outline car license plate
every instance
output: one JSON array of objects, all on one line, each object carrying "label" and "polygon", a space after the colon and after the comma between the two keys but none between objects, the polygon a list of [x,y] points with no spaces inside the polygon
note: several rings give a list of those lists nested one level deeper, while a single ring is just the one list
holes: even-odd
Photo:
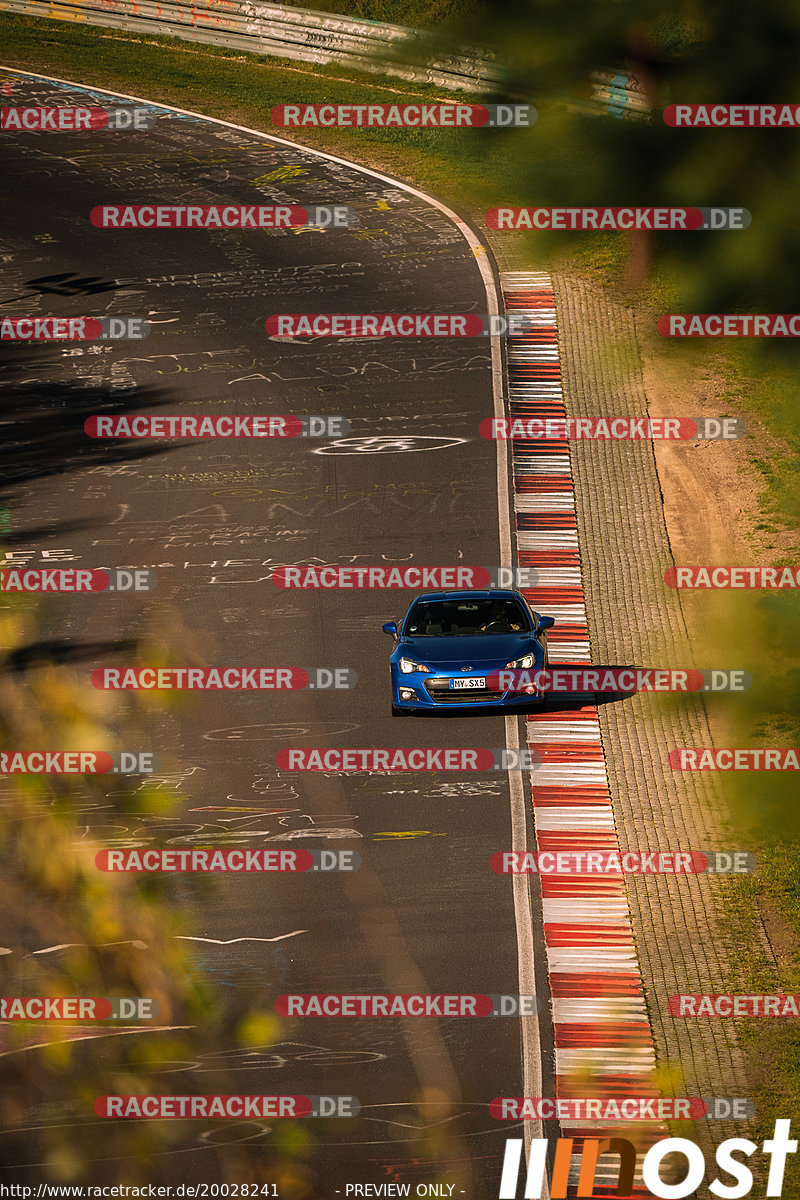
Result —
[{"label": "car license plate", "polygon": [[485,677],[466,677],[462,678],[450,678],[450,690],[486,689],[486,681]]}]

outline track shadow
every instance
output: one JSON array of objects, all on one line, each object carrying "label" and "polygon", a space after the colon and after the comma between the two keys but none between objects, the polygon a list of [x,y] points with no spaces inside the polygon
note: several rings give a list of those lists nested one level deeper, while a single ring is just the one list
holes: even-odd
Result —
[{"label": "track shadow", "polygon": [[18,529],[14,532],[6,532],[2,537],[2,545],[7,549],[19,545],[26,545],[35,543],[42,539],[75,532],[82,532],[95,527],[96,521],[85,519],[74,520],[50,521],[45,524],[23,529]]},{"label": "track shadow", "polygon": [[[105,386],[90,385],[73,380],[35,378],[36,373],[54,372],[52,357],[40,365],[36,347],[15,346],[16,354],[5,358],[0,373],[4,393],[0,413],[0,507],[13,508],[18,489],[33,486],[44,491],[50,479],[100,465],[126,463],[162,455],[186,444],[182,441],[165,444],[132,439],[119,441],[92,439],[84,431],[84,421],[93,414],[118,415],[162,408],[175,398],[166,388],[136,387],[122,396]],[[0,674],[16,674],[48,665],[70,665],[101,659],[110,653],[134,651],[138,643],[131,639],[88,643],[65,639],[41,639],[16,648],[4,657]],[[96,519],[56,520],[34,527],[0,533],[3,549],[24,545],[61,532],[91,529],[103,523],[103,513],[98,510]]]},{"label": "track shadow", "polygon": [[[2,469],[0,473],[0,505],[12,506],[15,488],[98,465],[126,463],[165,454],[186,443],[182,441],[165,445],[133,439],[107,440],[89,438],[83,427],[87,418],[96,414],[119,415],[163,407],[175,398],[164,388],[136,387],[121,396],[106,386],[61,379],[41,380],[32,377],[37,370],[36,353],[18,348],[16,356],[5,359],[0,374],[3,392],[0,438],[2,445]],[[50,370],[52,364],[48,363],[40,371]]]},{"label": "track shadow", "polygon": [[0,674],[17,673],[48,665],[66,665],[99,659],[110,653],[131,652],[136,650],[139,642],[135,639],[129,638],[96,642],[84,642],[78,643],[64,639],[41,640],[15,649],[8,654],[0,668]]},{"label": "track shadow", "polygon": [[[631,690],[614,691],[558,692],[553,691],[548,694],[545,710],[550,713],[575,711],[589,705],[597,707],[629,700],[641,692]],[[550,662],[551,671],[567,670],[565,671],[588,670],[599,672],[638,672],[653,669],[631,664],[599,664],[591,663],[583,664]]]}]

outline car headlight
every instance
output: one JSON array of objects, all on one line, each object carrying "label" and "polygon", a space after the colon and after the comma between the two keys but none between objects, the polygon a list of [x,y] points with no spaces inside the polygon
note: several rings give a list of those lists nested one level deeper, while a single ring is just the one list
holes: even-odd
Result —
[{"label": "car headlight", "polygon": [[515,669],[528,669],[534,666],[535,660],[533,654],[527,654],[520,658],[512,661],[506,664],[506,669],[512,668]]},{"label": "car headlight", "polygon": [[399,661],[399,668],[402,673],[407,674],[415,672],[430,673],[430,668],[413,660],[403,657]]}]

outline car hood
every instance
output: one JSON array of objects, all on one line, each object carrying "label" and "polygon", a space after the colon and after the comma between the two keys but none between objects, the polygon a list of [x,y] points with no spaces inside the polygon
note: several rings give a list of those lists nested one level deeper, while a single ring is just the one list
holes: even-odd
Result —
[{"label": "car hood", "polygon": [[428,637],[403,639],[400,645],[400,654],[439,669],[460,670],[464,664],[474,668],[503,667],[509,662],[529,653],[535,654],[537,663],[543,659],[543,651],[530,633]]}]

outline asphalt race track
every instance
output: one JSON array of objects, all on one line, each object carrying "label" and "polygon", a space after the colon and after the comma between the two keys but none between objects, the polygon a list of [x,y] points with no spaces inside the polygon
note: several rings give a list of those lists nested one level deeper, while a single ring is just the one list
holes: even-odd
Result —
[{"label": "asphalt race track", "polygon": [[[280,771],[275,756],[285,746],[501,747],[517,736],[517,718],[391,719],[385,621],[403,615],[409,592],[280,590],[269,579],[274,567],[300,563],[483,565],[506,563],[507,494],[498,494],[498,446],[477,436],[479,421],[493,414],[498,373],[488,339],[281,340],[265,333],[264,319],[275,312],[491,312],[478,255],[449,215],[408,189],[293,145],[187,115],[165,113],[150,132],[3,133],[2,259],[1,316],[123,316],[153,322],[148,340],[5,345],[2,375],[6,436],[0,502],[11,510],[10,552],[25,566],[148,567],[158,575],[154,594],[48,597],[43,636],[70,666],[85,671],[132,662],[120,641],[157,634],[170,644],[173,665],[351,668],[359,681],[350,691],[188,692],[169,710],[153,709],[147,747],[159,754],[168,786],[179,785],[181,812],[86,816],[94,836],[110,846],[223,846],[356,850],[363,864],[355,874],[216,877],[204,898],[178,876],[171,883],[175,904],[185,906],[196,966],[229,1011],[270,1010],[283,993],[519,993],[521,968],[544,987],[536,897],[523,925],[510,879],[491,873],[489,858],[519,835],[522,788],[505,773],[332,774]],[[335,1196],[345,1183],[448,1181],[475,1200],[496,1195],[505,1139],[521,1126],[494,1120],[487,1107],[495,1096],[550,1095],[552,1031],[517,1019],[283,1019],[278,1042],[245,1051],[234,1041],[164,1076],[165,1091],[354,1095],[362,1106],[358,1118],[313,1122],[309,1167],[317,1194]],[[102,230],[88,220],[96,204],[149,203],[349,205],[359,216],[354,228],[316,230]],[[332,415],[351,422],[348,438],[115,442],[90,439],[82,429],[87,416],[129,413]],[[157,1164],[158,1182],[220,1179],[214,1136],[223,1122],[184,1121],[172,1149]],[[0,1159],[10,1181],[37,1177],[39,1126],[58,1119],[80,1130],[101,1120],[77,1100],[70,1111],[32,1115],[28,1129],[1,1135]],[[86,103],[87,91],[33,78],[15,85],[14,105]],[[270,1161],[276,1132],[249,1123],[238,1127],[249,1152]],[[2,942],[16,956],[39,951],[13,923]],[[92,1182],[113,1181],[123,1165],[100,1155],[92,1165]],[[141,1030],[132,1037],[157,1040],[169,1033]],[[435,1128],[434,1156],[419,1149]]]}]

